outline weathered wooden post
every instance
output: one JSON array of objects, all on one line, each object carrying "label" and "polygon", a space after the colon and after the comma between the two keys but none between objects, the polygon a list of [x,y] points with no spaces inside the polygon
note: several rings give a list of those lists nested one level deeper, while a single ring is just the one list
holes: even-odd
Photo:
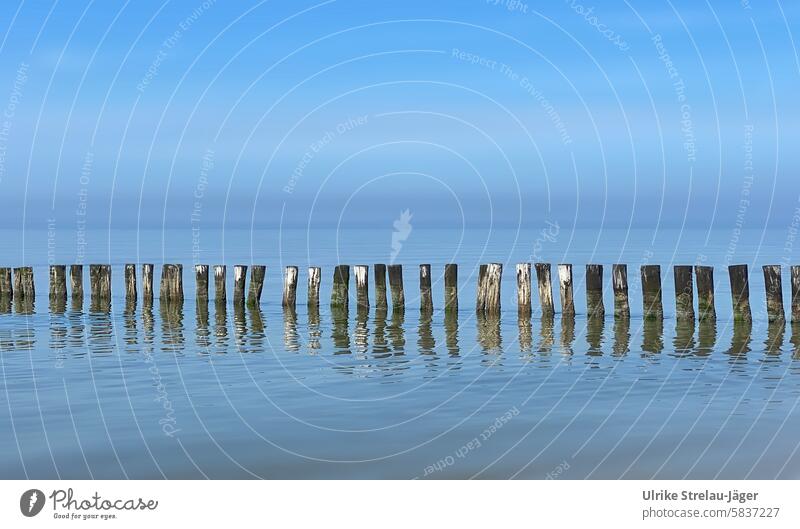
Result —
[{"label": "weathered wooden post", "polygon": [[307,304],[311,307],[319,307],[319,299],[321,279],[321,267],[308,267],[308,287]]},{"label": "weathered wooden post", "polygon": [[476,303],[476,311],[479,312],[483,311],[483,307],[485,306],[485,299],[486,291],[485,284],[488,265],[482,263],[479,267],[479,271],[477,284]]},{"label": "weathered wooden post", "polygon": [[643,301],[643,315],[645,319],[663,319],[663,314],[662,293],[661,284],[660,265],[641,265],[641,282]]},{"label": "weathered wooden post", "polygon": [[284,276],[282,302],[282,307],[294,310],[296,307],[296,294],[299,271],[297,266],[286,266]]},{"label": "weathered wooden post", "polygon": [[245,299],[245,289],[247,266],[245,265],[234,265],[234,285],[233,302],[238,305],[244,303]]},{"label": "weathered wooden post", "polygon": [[763,265],[763,271],[765,283],[766,299],[766,304],[769,322],[778,322],[785,321],[785,317],[782,293],[782,288],[781,265]]},{"label": "weathered wooden post", "polygon": [[196,299],[204,302],[209,299],[209,266],[202,264],[195,265],[196,287]]},{"label": "weathered wooden post", "polygon": [[152,305],[154,292],[154,264],[146,263],[142,265],[142,300],[144,305]]},{"label": "weathered wooden post", "polygon": [[92,302],[96,305],[101,301],[108,302],[111,298],[111,265],[92,264],[89,266],[90,276],[90,295]]},{"label": "weathered wooden post", "polygon": [[66,300],[67,296],[66,271],[66,265],[51,265],[49,269],[49,298],[52,300]]},{"label": "weathered wooden post", "polygon": [[349,265],[337,265],[334,270],[333,283],[331,297],[331,306],[337,308],[346,309],[349,305],[349,282],[350,270]]},{"label": "weathered wooden post", "polygon": [[13,269],[13,291],[15,299],[26,301],[33,301],[35,297],[35,287],[32,267],[18,267]]},{"label": "weathered wooden post", "polygon": [[184,298],[182,279],[182,264],[164,264],[162,267],[162,272],[159,297],[161,302],[182,302]]},{"label": "weathered wooden post", "polygon": [[693,291],[694,291],[692,273],[692,266],[684,265],[675,265],[673,268],[676,305],[676,319],[690,319],[694,320],[695,316],[694,310]]},{"label": "weathered wooden post", "polygon": [[791,267],[791,300],[792,322],[800,323],[800,266],[795,265]]},{"label": "weathered wooden post", "polygon": [[600,318],[604,317],[603,288],[603,266],[598,264],[586,264],[586,286],[587,308],[587,313],[589,317],[596,317]]},{"label": "weathered wooden post", "polygon": [[612,283],[614,295],[614,313],[616,318],[630,318],[629,294],[627,268],[627,264],[614,264],[612,267]]},{"label": "weathered wooden post", "polygon": [[402,265],[394,264],[387,267],[392,300],[392,309],[401,311],[405,309],[404,300],[404,293],[402,269]]},{"label": "weathered wooden post", "polygon": [[431,264],[421,264],[419,268],[420,294],[420,310],[423,312],[428,313],[433,311],[432,291],[431,268]]},{"label": "weathered wooden post", "polygon": [[531,263],[518,263],[516,266],[517,288],[518,311],[518,315],[524,317],[530,317],[531,313]]},{"label": "weathered wooden post", "polygon": [[386,264],[374,264],[373,266],[374,276],[375,298],[376,309],[384,309],[388,308],[386,280]]},{"label": "weathered wooden post", "polygon": [[248,307],[253,308],[259,306],[266,272],[266,266],[262,265],[253,265],[251,269],[251,275],[248,293],[247,302]]},{"label": "weathered wooden post", "polygon": [[537,276],[538,288],[540,303],[543,317],[552,317],[555,313],[553,297],[553,292],[551,276],[551,267],[550,263],[535,263],[535,267]]},{"label": "weathered wooden post", "polygon": [[227,300],[226,277],[226,265],[215,265],[214,268],[215,292],[215,304],[225,304]]},{"label": "weathered wooden post", "polygon": [[12,272],[11,268],[5,267],[0,269],[0,297],[9,299],[13,298],[13,293]]},{"label": "weathered wooden post", "polygon": [[135,302],[137,298],[137,289],[135,265],[133,264],[126,264],[124,269],[125,297],[127,302]]},{"label": "weathered wooden post", "polygon": [[749,287],[748,268],[746,264],[728,266],[731,291],[734,320],[745,321],[752,321],[752,316],[749,301]]},{"label": "weathered wooden post", "polygon": [[498,315],[501,310],[501,291],[502,269],[502,264],[498,263],[490,263],[486,265],[484,278],[480,283],[479,288],[483,289],[483,293],[478,295],[478,299],[482,301],[481,306],[478,307],[478,311],[487,314]]},{"label": "weathered wooden post", "polygon": [[567,316],[571,317],[575,315],[573,285],[572,264],[559,264],[558,268],[560,287],[560,299],[562,311],[562,316]]},{"label": "weathered wooden post", "polygon": [[701,320],[712,320],[716,319],[713,268],[712,266],[707,266],[695,265],[695,271],[696,285],[698,297],[698,318]]},{"label": "weathered wooden post", "polygon": [[369,276],[368,272],[369,268],[368,265],[355,265],[353,270],[355,279],[356,293],[357,308],[362,311],[369,308],[369,293],[368,282]]},{"label": "weathered wooden post", "polygon": [[445,313],[458,312],[458,264],[446,264],[444,271],[444,284],[445,306]]}]

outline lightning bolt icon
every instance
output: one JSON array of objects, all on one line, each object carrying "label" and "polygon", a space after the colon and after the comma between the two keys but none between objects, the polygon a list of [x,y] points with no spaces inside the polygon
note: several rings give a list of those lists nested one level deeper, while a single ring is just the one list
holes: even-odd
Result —
[{"label": "lightning bolt icon", "polygon": [[32,512],[32,510],[38,498],[36,491],[32,492],[29,501],[29,512]]}]

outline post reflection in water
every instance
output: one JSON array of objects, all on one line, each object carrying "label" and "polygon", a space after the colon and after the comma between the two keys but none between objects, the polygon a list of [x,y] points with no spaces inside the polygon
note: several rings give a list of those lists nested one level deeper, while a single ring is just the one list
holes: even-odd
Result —
[{"label": "post reflection in water", "polygon": [[234,344],[239,352],[244,352],[246,348],[247,326],[244,302],[235,301],[233,305],[233,328]]},{"label": "post reflection in water", "polygon": [[697,346],[694,353],[698,356],[705,357],[711,355],[716,345],[717,331],[717,325],[715,317],[700,320],[698,327],[698,333]]},{"label": "post reflection in water", "polygon": [[563,356],[570,357],[574,354],[573,349],[573,345],[575,338],[575,317],[571,314],[562,315],[560,325],[561,323],[561,333],[560,342]]},{"label": "post reflection in water", "polygon": [[445,311],[444,321],[445,335],[445,343],[449,356],[458,356],[460,351],[459,346],[459,339],[458,335],[459,331],[458,312],[454,310]]},{"label": "post reflection in water", "polygon": [[283,332],[284,346],[287,351],[292,352],[298,352],[300,349],[300,337],[297,328],[297,313],[295,308],[291,306],[283,306],[283,315],[284,323]]},{"label": "post reflection in water", "polygon": [[599,315],[597,316],[591,316],[587,318],[586,329],[586,339],[588,347],[586,354],[590,356],[602,356],[603,335],[605,324],[605,318]]},{"label": "post reflection in water", "polygon": [[367,353],[369,349],[369,331],[368,326],[369,312],[368,308],[359,305],[356,314],[356,322],[354,332],[354,336],[355,352],[362,356]]},{"label": "post reflection in water", "polygon": [[214,338],[215,351],[219,354],[223,354],[227,353],[228,341],[227,307],[225,300],[215,301],[215,315]]},{"label": "post reflection in water", "polygon": [[476,318],[478,341],[484,353],[489,354],[493,354],[502,353],[502,339],[500,323],[500,318],[499,314],[479,312],[476,313]]},{"label": "post reflection in water", "polygon": [[693,354],[696,347],[694,338],[695,328],[695,323],[694,319],[679,318],[675,320],[675,333],[673,343],[674,354],[677,356],[688,356]]},{"label": "post reflection in water", "polygon": [[137,324],[136,303],[135,299],[126,301],[125,308],[123,312],[123,326],[125,330],[124,335],[125,350],[130,353],[134,353],[138,352],[138,333]]},{"label": "post reflection in water", "polygon": [[532,350],[533,341],[532,334],[532,319],[530,314],[526,312],[518,311],[517,323],[518,325],[518,339],[520,352],[524,354],[529,354]]},{"label": "post reflection in water", "polygon": [[551,353],[554,343],[554,329],[555,325],[553,316],[546,314],[541,317],[540,324],[541,322],[540,333],[540,344],[538,350],[541,353]]},{"label": "post reflection in water", "polygon": [[22,299],[18,297],[14,297],[14,313],[21,315],[33,315],[35,312],[35,304],[33,300],[27,299]]},{"label": "post reflection in water", "polygon": [[66,299],[58,298],[51,298],[50,301],[49,327],[50,331],[50,339],[49,346],[55,357],[57,362],[63,362],[65,358],[65,349],[67,345],[67,337],[68,333],[67,324],[67,319],[65,315],[66,307]]},{"label": "post reflection in water", "polygon": [[792,346],[792,359],[800,359],[800,322],[791,322],[791,328],[792,332],[791,333],[790,342]]},{"label": "post reflection in water", "polygon": [[171,352],[175,354],[182,354],[184,347],[183,304],[180,300],[170,301],[161,300],[159,304],[162,327],[162,350],[166,352]]},{"label": "post reflection in water", "polygon": [[752,322],[748,320],[737,320],[733,321],[733,332],[731,341],[731,345],[727,352],[730,357],[731,362],[746,362],[746,354],[751,351],[750,347],[752,336]]},{"label": "post reflection in water", "polygon": [[646,354],[657,354],[661,353],[664,347],[663,334],[664,324],[662,318],[658,317],[659,318],[645,318],[642,325],[642,351]]},{"label": "post reflection in water", "polygon": [[630,350],[630,324],[631,326],[630,318],[625,316],[615,318],[613,328],[614,336],[614,340],[612,348],[612,355],[617,356],[625,356]]},{"label": "post reflection in water", "polygon": [[332,338],[335,350],[333,354],[351,354],[350,336],[348,327],[349,323],[349,315],[347,309],[339,306],[331,306],[332,330]]},{"label": "post reflection in water", "polygon": [[115,348],[113,322],[110,310],[110,301],[104,300],[93,300],[90,306],[89,320],[88,339],[89,350],[92,354],[103,355],[108,355],[113,354]]},{"label": "post reflection in water", "polygon": [[432,312],[427,310],[421,310],[418,328],[418,332],[419,338],[417,343],[420,354],[427,355],[435,355],[435,341],[432,329]]},{"label": "post reflection in water", "polygon": [[767,335],[764,344],[766,354],[772,356],[777,356],[781,354],[782,346],[784,342],[785,332],[785,321],[779,319],[779,321],[768,322]]},{"label": "post reflection in water", "polygon": [[386,320],[388,311],[386,307],[380,307],[375,310],[372,353],[375,358],[382,358],[391,355],[386,334]]},{"label": "post reflection in water", "polygon": [[310,352],[315,352],[320,350],[322,346],[321,341],[322,331],[321,331],[319,307],[315,304],[308,304],[308,339],[307,346]]},{"label": "post reflection in water", "polygon": [[12,306],[12,301],[11,297],[4,295],[0,296],[0,314],[7,314],[11,312]]},{"label": "post reflection in water", "polygon": [[263,351],[266,334],[265,331],[266,324],[260,307],[257,303],[256,305],[248,307],[248,315],[250,322],[249,345],[249,352],[253,352],[257,353]]},{"label": "post reflection in water", "polygon": [[211,334],[209,326],[209,311],[208,300],[204,298],[196,301],[196,343],[199,349],[198,353],[207,354],[211,345]]},{"label": "post reflection in water", "polygon": [[406,345],[404,328],[405,318],[405,310],[402,308],[393,308],[392,315],[388,331],[390,341],[394,355],[401,355],[405,354],[405,343]]}]

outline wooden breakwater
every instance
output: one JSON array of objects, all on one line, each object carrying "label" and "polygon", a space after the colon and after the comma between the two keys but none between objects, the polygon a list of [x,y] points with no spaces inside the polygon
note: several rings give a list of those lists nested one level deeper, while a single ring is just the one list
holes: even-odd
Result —
[{"label": "wooden breakwater", "polygon": [[[675,317],[682,320],[706,320],[716,318],[714,268],[709,266],[674,265]],[[543,318],[556,314],[550,263],[521,263],[516,265],[517,307],[520,316],[529,317],[532,312],[532,270],[536,272],[539,301]],[[388,308],[387,275],[392,309],[399,312],[405,310],[405,296],[402,264],[373,264],[372,271],[376,311]],[[0,267],[0,309],[13,301],[23,305],[34,302],[36,292],[32,267]],[[84,293],[83,265],[50,265],[48,297],[55,304],[65,303],[67,299],[82,300]],[[476,298],[476,312],[489,315],[500,313],[503,265],[498,262],[479,265]],[[267,268],[262,265],[234,265],[233,304],[260,305]],[[647,320],[663,319],[662,271],[660,265],[644,265],[639,269],[643,316]],[[741,321],[751,321],[749,273],[747,264],[728,266],[733,319]],[[137,278],[137,265],[123,265],[125,301],[135,302],[140,294],[144,304],[153,303],[154,264],[141,264],[141,275]],[[786,320],[783,298],[782,266],[765,264],[763,271],[767,313],[770,323]],[[603,264],[586,264],[585,280],[587,318],[605,318]],[[182,264],[162,264],[158,291],[160,303],[181,303],[184,298]],[[613,318],[624,319],[631,317],[627,265],[613,264],[611,278],[614,303]],[[89,267],[89,293],[94,306],[110,306],[112,266],[92,263]],[[350,265],[336,265],[332,275],[331,307],[340,310],[348,308],[350,296]],[[562,318],[575,315],[572,264],[557,264]],[[443,268],[444,297],[442,305],[446,312],[458,311],[458,264],[446,264]],[[355,301],[359,310],[370,310],[369,265],[353,266],[355,282]],[[434,310],[435,303],[432,294],[433,267],[423,263],[419,268],[419,290],[420,310],[427,313]],[[295,308],[299,269],[295,266],[286,266],[283,275],[282,306]],[[791,321],[800,323],[800,266],[790,266],[790,305]],[[308,284],[307,303],[311,308],[320,306],[321,267],[309,267],[307,271]],[[209,299],[209,265],[195,265],[196,296],[201,302]],[[213,265],[216,303],[227,303],[226,265]],[[246,281],[250,269],[249,287]]]}]

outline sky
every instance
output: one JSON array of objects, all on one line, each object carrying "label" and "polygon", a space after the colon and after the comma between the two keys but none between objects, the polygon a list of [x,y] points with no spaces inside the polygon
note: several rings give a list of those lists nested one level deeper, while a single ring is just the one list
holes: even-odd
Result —
[{"label": "sky", "polygon": [[542,226],[549,222],[582,227],[785,228],[796,224],[800,203],[798,133],[800,62],[794,40],[800,29],[797,3],[768,1],[570,1],[469,0],[447,1],[272,0],[264,1],[8,1],[0,9],[0,221],[5,228],[254,227],[390,226],[404,210],[413,216],[415,228],[473,226]]}]

